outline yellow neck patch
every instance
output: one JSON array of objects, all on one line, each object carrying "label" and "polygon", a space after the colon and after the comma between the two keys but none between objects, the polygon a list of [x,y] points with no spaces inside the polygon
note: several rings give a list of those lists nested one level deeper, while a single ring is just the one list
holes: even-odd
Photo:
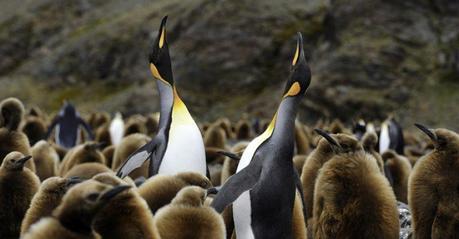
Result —
[{"label": "yellow neck patch", "polygon": [[298,61],[299,53],[299,45],[297,42],[297,45],[294,57],[292,61],[292,64],[293,66],[296,65],[297,61]]},{"label": "yellow neck patch", "polygon": [[182,125],[195,124],[195,123],[190,114],[186,106],[179,96],[175,87],[174,85],[173,89],[173,93],[174,99],[173,99],[172,120],[175,125],[176,124]]},{"label": "yellow neck patch", "polygon": [[290,88],[288,92],[284,95],[284,98],[288,96],[294,96],[298,94],[300,92],[301,88],[300,84],[297,82],[295,82]]},{"label": "yellow neck patch", "polygon": [[170,85],[167,81],[163,79],[158,70],[154,64],[150,63],[150,68],[151,72],[156,79],[157,77],[157,79],[162,81],[167,84]]},{"label": "yellow neck patch", "polygon": [[165,30],[163,27],[161,34],[159,42],[159,48],[162,48],[164,44],[165,34]]}]

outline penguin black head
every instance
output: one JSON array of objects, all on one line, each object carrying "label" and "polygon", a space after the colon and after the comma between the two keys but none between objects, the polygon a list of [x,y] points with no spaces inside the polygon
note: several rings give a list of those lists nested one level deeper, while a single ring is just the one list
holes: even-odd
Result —
[{"label": "penguin black head", "polygon": [[459,152],[459,135],[456,133],[452,131],[445,129],[440,128],[438,129],[430,129],[423,125],[417,123],[414,125],[418,128],[429,137],[432,141],[436,150],[445,151],[447,151],[451,153],[458,154]]},{"label": "penguin black head", "polygon": [[65,100],[63,108],[63,112],[64,114],[69,116],[76,115],[76,110],[75,108],[70,102],[66,101]]},{"label": "penguin black head", "polygon": [[303,48],[303,39],[301,33],[297,32],[297,44],[291,67],[290,74],[284,90],[284,97],[290,97],[301,96],[305,93],[307,88],[309,87],[311,75],[310,69],[306,61]]},{"label": "penguin black head", "polygon": [[327,143],[331,146],[332,150],[336,153],[354,153],[359,151],[363,152],[363,148],[360,142],[354,137],[349,135],[343,134],[337,134],[331,135],[324,131],[320,129],[315,129],[315,132],[322,136],[326,141],[326,142],[322,140],[320,141],[318,147],[319,147],[324,144]]},{"label": "penguin black head", "polygon": [[6,170],[9,171],[22,171],[26,162],[32,158],[32,156],[24,156],[22,153],[14,151],[5,156],[5,157],[1,166],[1,168]]},{"label": "penguin black head", "polygon": [[152,49],[149,55],[150,69],[153,75],[156,79],[161,81],[171,86],[174,84],[171,66],[171,62],[169,52],[167,40],[166,27],[167,15],[162,19],[158,34],[158,35],[152,47]]}]

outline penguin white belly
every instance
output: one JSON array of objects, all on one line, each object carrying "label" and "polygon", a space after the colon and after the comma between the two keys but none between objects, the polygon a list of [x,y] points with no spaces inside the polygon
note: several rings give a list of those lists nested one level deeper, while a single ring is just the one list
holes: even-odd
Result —
[{"label": "penguin white belly", "polygon": [[192,171],[206,175],[206,162],[204,145],[202,137],[198,127],[194,124],[176,124],[172,123],[169,133],[167,147],[158,171],[159,174],[174,174],[181,172]]},{"label": "penguin white belly", "polygon": [[118,145],[121,141],[123,137],[124,133],[124,123],[123,121],[118,119],[114,119],[111,124],[109,130],[110,135],[112,144],[114,145]]},{"label": "penguin white belly", "polygon": [[251,224],[251,206],[250,191],[246,191],[240,195],[233,203],[233,208],[232,206],[233,214],[233,218],[235,226],[236,238],[241,239],[255,239]]},{"label": "penguin white belly", "polygon": [[379,148],[380,154],[384,153],[385,151],[389,149],[390,144],[390,140],[389,131],[387,124],[383,124],[381,130],[380,137]]}]

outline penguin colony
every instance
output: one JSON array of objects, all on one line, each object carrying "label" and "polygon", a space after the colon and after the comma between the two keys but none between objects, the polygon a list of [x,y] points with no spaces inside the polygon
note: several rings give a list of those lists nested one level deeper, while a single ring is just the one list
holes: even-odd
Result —
[{"label": "penguin colony", "polygon": [[[254,125],[245,116],[235,123],[223,117],[214,122],[196,124],[179,94],[173,78],[167,35],[165,17],[162,21],[149,56],[149,66],[159,92],[160,114],[125,116],[118,112],[112,119],[109,113],[96,112],[86,117],[81,116],[70,102],[66,102],[60,112],[51,121],[38,107],[33,107],[26,113],[23,103],[15,98],[2,99],[0,105],[0,238],[42,239],[47,238],[163,238],[237,238],[241,239],[292,238],[459,238],[459,134],[447,129],[432,129],[420,124],[405,132],[392,115],[380,125],[360,120],[350,127],[337,120],[327,122],[321,121],[312,129],[296,119],[298,108],[312,79],[304,51],[302,35],[298,33],[290,68],[277,110],[271,119],[257,118]],[[400,215],[400,205],[411,210],[411,221],[407,224]]]}]

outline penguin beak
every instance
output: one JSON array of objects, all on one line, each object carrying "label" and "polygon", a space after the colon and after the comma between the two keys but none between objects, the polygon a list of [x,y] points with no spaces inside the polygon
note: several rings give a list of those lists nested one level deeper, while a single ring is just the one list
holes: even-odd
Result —
[{"label": "penguin beak", "polygon": [[207,195],[216,194],[218,193],[218,189],[214,187],[207,189]]},{"label": "penguin beak", "polygon": [[426,127],[418,123],[415,123],[414,125],[429,137],[433,142],[437,142],[437,138],[436,134]]},{"label": "penguin beak", "polygon": [[119,185],[121,186],[116,186],[106,192],[101,196],[99,200],[104,202],[108,202],[109,201],[116,196],[122,192],[132,187],[128,185]]},{"label": "penguin beak", "polygon": [[323,137],[333,146],[341,148],[341,146],[337,143],[335,139],[334,139],[326,132],[320,129],[314,129],[314,131]]},{"label": "penguin beak", "polygon": [[171,86],[173,85],[170,57],[168,47],[167,41],[166,24],[168,16],[166,16],[162,19],[161,24],[159,29],[157,38],[153,45],[149,56],[150,68],[151,72],[155,78]]},{"label": "penguin beak", "polygon": [[26,162],[32,158],[32,156],[26,156],[20,159],[15,162],[15,166],[18,168],[22,168],[25,164]]},{"label": "penguin beak", "polygon": [[69,177],[66,182],[65,185],[66,188],[69,188],[75,185],[84,181],[84,180],[80,178],[75,176],[76,177]]}]

